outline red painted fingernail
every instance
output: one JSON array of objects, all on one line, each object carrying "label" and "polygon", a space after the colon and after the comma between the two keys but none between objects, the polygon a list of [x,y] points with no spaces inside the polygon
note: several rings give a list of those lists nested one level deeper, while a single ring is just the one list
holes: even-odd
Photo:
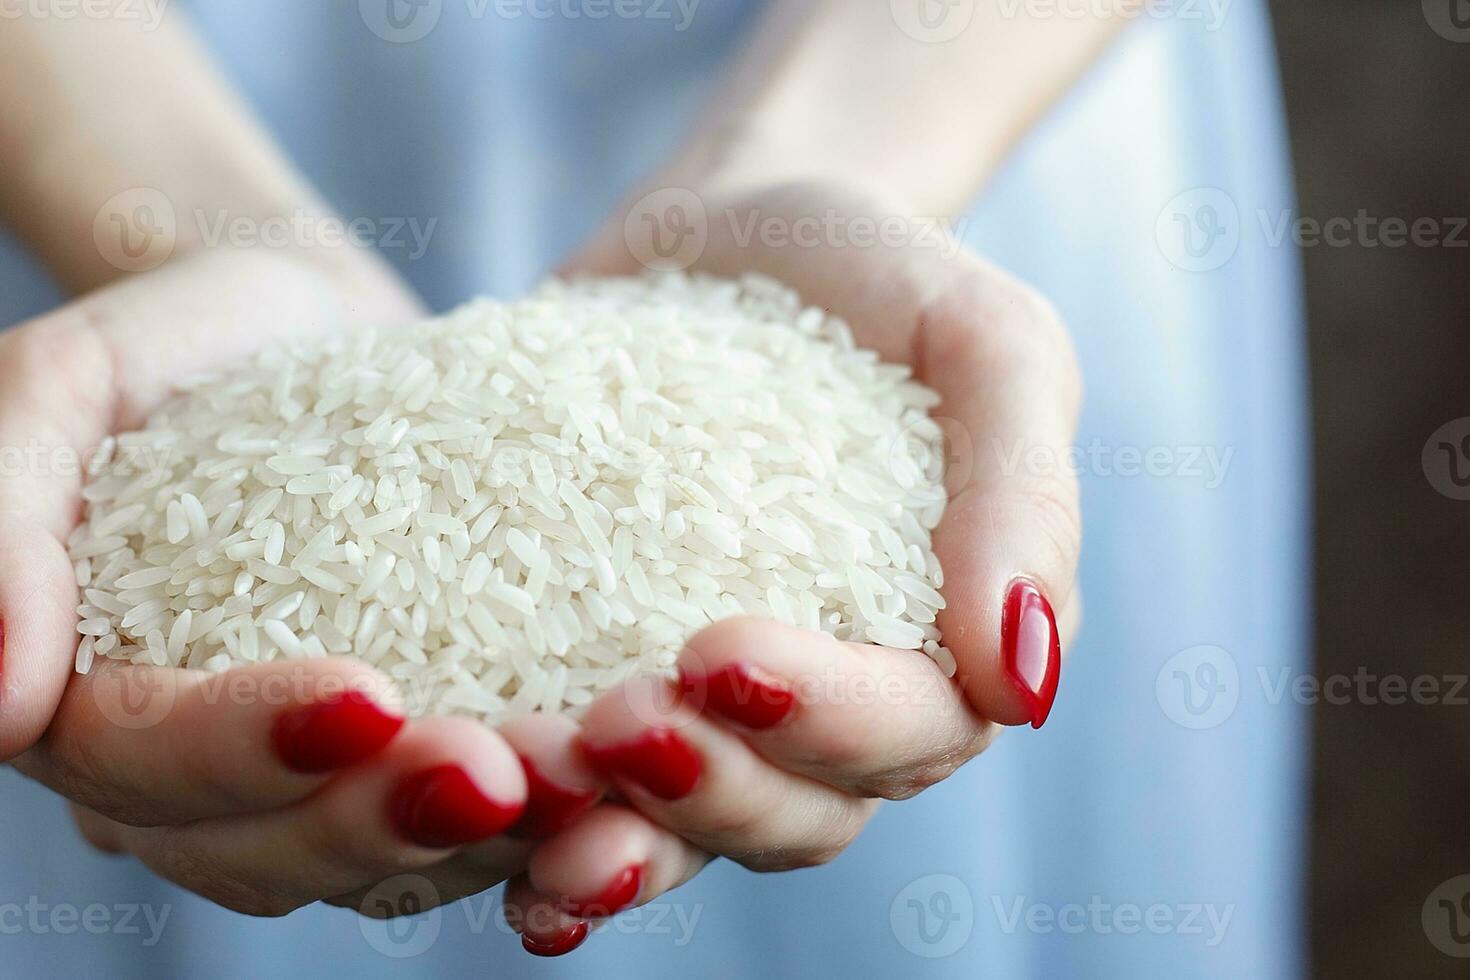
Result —
[{"label": "red painted fingernail", "polygon": [[1002,657],[1005,670],[1026,705],[1033,729],[1038,729],[1047,721],[1058,687],[1061,657],[1059,636],[1052,608],[1047,600],[1033,584],[1024,580],[1017,580],[1010,588],[1004,606],[1001,630]]},{"label": "red painted fingernail", "polygon": [[346,691],[330,695],[312,704],[285,712],[276,719],[272,731],[272,740],[276,754],[288,768],[303,773],[325,773],[361,762],[383,749],[406,723],[403,717],[390,714],[360,691]]},{"label": "red painted fingernail", "polygon": [[535,938],[527,934],[522,934],[522,945],[526,951],[536,956],[553,957],[564,955],[578,948],[587,938],[589,930],[588,922],[582,921],[575,924],[556,936],[546,939]]},{"label": "red painted fingernail", "polygon": [[797,700],[790,688],[772,674],[754,665],[735,662],[707,675],[688,675],[680,668],[680,685],[684,693],[723,717],[749,728],[759,730],[773,727],[788,717]]},{"label": "red painted fingernail", "polygon": [[612,746],[598,746],[582,743],[583,751],[593,765],[606,774],[620,776],[638,784],[655,796],[668,801],[681,799],[692,791],[702,773],[701,757],[671,729],[652,729],[634,741]]},{"label": "red painted fingernail", "polygon": [[390,798],[391,817],[402,836],[413,843],[430,848],[448,848],[496,836],[515,823],[522,813],[523,803],[507,804],[493,800],[484,794],[460,766],[444,765],[410,775],[400,782]]},{"label": "red painted fingernail", "polygon": [[551,836],[568,825],[591,806],[598,797],[597,791],[568,789],[546,778],[530,760],[523,756],[520,760],[526,776],[528,786],[527,801],[521,818],[508,832],[509,836],[540,839]]},{"label": "red painted fingernail", "polygon": [[635,865],[626,868],[613,878],[599,894],[585,901],[564,900],[562,907],[567,914],[580,917],[597,918],[611,916],[633,904],[636,900],[641,889],[643,872],[642,866]]}]

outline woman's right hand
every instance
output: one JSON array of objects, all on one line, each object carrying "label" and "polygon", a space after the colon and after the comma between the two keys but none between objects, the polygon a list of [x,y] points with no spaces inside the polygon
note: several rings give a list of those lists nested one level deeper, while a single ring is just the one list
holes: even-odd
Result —
[{"label": "woman's right hand", "polygon": [[228,908],[255,915],[279,915],[319,900],[331,900],[379,917],[403,911],[401,889],[384,904],[374,885],[413,868],[430,894],[415,895],[425,905],[476,893],[524,870],[533,842],[499,835],[521,818],[528,786],[518,754],[555,782],[597,793],[600,784],[572,750],[576,724],[561,718],[524,720],[499,731],[463,718],[402,719],[387,678],[357,660],[271,662],[219,675],[105,662],[84,677],[73,674],[79,589],[65,542],[82,516],[82,459],[110,434],[136,428],[181,378],[239,360],[276,341],[334,329],[410,322],[423,314],[416,299],[368,255],[309,256],[281,251],[205,250],[111,285],[0,336],[0,757],[70,800],[83,835],[103,850],[131,853],[161,875]]}]

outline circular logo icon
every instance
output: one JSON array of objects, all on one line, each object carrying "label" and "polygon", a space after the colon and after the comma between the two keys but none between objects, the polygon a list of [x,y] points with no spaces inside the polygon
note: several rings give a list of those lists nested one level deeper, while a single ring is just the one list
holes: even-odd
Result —
[{"label": "circular logo icon", "polygon": [[626,679],[621,688],[626,705],[633,717],[656,731],[681,728],[691,723],[703,706],[704,692],[693,692],[685,698],[667,678],[652,674],[636,674]]},{"label": "circular logo icon", "polygon": [[1192,272],[1209,272],[1223,267],[1233,258],[1240,244],[1241,226],[1239,210],[1233,198],[1223,190],[1216,188],[1197,188],[1177,195],[1166,204],[1156,220],[1155,235],[1157,245],[1165,259],[1174,267]]},{"label": "circular logo icon", "polygon": [[395,959],[405,959],[422,955],[435,944],[441,931],[443,914],[437,889],[430,880],[418,874],[403,874],[385,880],[368,892],[359,907],[359,927],[364,938],[373,949],[385,956]]},{"label": "circular logo icon", "polygon": [[1461,417],[1443,425],[1430,436],[1423,448],[1421,458],[1423,470],[1431,486],[1443,496],[1456,500],[1470,500],[1470,417]]},{"label": "circular logo icon", "polygon": [[374,34],[386,41],[401,44],[419,41],[433,31],[440,19],[443,9],[443,0],[359,0],[359,12],[364,23]]},{"label": "circular logo icon", "polygon": [[1166,716],[1182,727],[1198,730],[1214,728],[1222,724],[1231,717],[1239,701],[1240,687],[1238,668],[1234,659],[1226,650],[1217,646],[1199,645],[1176,653],[1161,668],[1156,678],[1156,697]]},{"label": "circular logo icon", "polygon": [[178,693],[180,672],[176,669],[141,664],[110,666],[91,675],[89,681],[94,702],[102,716],[118,727],[127,730],[140,730],[153,727],[163,722],[173,709]]},{"label": "circular logo icon", "polygon": [[178,229],[175,210],[169,198],[160,191],[152,188],[141,187],[127,190],[113,196],[98,211],[94,219],[93,234],[95,246],[102,258],[115,268],[127,272],[142,272],[156,268],[171,256],[176,246]]},{"label": "circular logo icon", "polygon": [[974,902],[970,890],[963,880],[950,874],[930,874],[917,879],[905,886],[895,897],[890,907],[890,925],[894,935],[905,949],[919,957],[935,959],[951,956],[965,946],[972,934],[974,923]]},{"label": "circular logo icon", "polygon": [[926,43],[943,43],[957,38],[968,28],[975,14],[975,0],[890,0],[890,9],[893,20],[904,34],[916,40]]},{"label": "circular logo icon", "polygon": [[648,269],[658,271],[680,271],[688,268],[700,258],[708,242],[709,229],[706,210],[702,199],[692,191],[682,188],[663,188],[647,194],[634,204],[625,219],[624,232],[625,241],[634,259]]},{"label": "circular logo icon", "polygon": [[1470,43],[1470,0],[1421,0],[1425,18],[1431,28],[1441,37],[1456,43]]},{"label": "circular logo icon", "polygon": [[889,472],[905,486],[914,486],[921,477],[926,483],[941,483],[951,498],[967,487],[973,475],[975,460],[975,447],[968,428],[957,419],[941,416],[921,418],[905,427],[894,439],[888,455]]},{"label": "circular logo icon", "polygon": [[1470,958],[1470,875],[1460,875],[1443,882],[1428,896],[1421,910],[1421,921],[1426,936],[1437,949],[1448,956],[1459,958]]}]

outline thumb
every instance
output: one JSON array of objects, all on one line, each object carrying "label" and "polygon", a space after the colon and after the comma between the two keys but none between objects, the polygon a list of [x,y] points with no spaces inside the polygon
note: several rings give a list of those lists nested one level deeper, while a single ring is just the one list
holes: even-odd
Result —
[{"label": "thumb", "polygon": [[34,745],[46,729],[64,690],[78,643],[75,611],[78,592],[72,564],[62,543],[44,529],[23,517],[0,516],[0,761],[7,761]]}]

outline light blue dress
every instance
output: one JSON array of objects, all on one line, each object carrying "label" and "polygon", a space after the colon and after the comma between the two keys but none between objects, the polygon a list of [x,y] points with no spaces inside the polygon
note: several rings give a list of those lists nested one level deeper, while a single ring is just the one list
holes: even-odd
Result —
[{"label": "light blue dress", "polygon": [[[952,779],[910,803],[885,806],[857,845],[827,868],[761,877],[723,861],[649,910],[623,917],[559,962],[529,959],[497,917],[498,891],[386,929],[339,910],[314,907],[278,921],[252,921],[209,906],[122,861],[89,854],[75,839],[60,800],[0,772],[0,977],[629,977],[1280,978],[1302,973],[1306,717],[1278,685],[1306,667],[1308,629],[1305,392],[1296,256],[1265,233],[1292,205],[1272,42],[1262,2],[1240,0],[1217,25],[1181,16],[1139,22],[1024,144],[967,219],[967,240],[1049,293],[1073,327],[1089,385],[1081,436],[1086,542],[1080,575],[1089,607],[1046,729],[1015,731]],[[437,308],[485,291],[511,296],[536,281],[671,147],[757,12],[751,3],[705,3],[682,31],[678,5],[665,2],[672,19],[475,17],[479,2],[431,0],[419,14],[439,21],[415,44],[383,39],[415,35],[425,21],[383,19],[384,3],[196,0],[200,28],[226,68],[307,173],[346,216],[438,218],[427,253],[413,259],[411,243],[386,253]],[[0,254],[0,324],[44,310],[58,298],[33,265],[8,244]],[[109,928],[92,931],[48,910],[105,905]]]}]

